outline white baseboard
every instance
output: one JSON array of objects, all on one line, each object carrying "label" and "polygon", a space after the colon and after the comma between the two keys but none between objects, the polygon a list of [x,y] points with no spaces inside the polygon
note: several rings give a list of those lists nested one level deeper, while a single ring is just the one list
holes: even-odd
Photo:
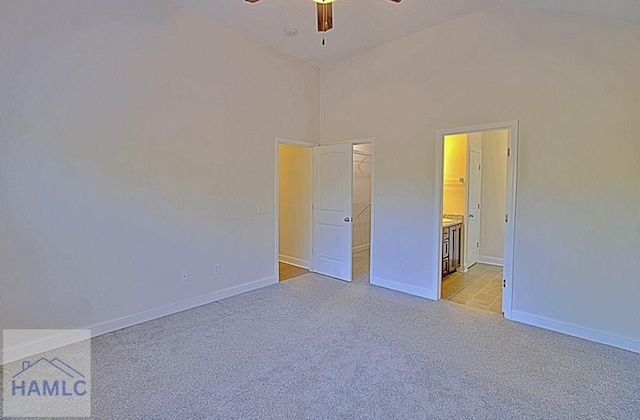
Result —
[{"label": "white baseboard", "polygon": [[640,340],[622,336],[577,325],[555,320],[541,316],[515,310],[511,310],[511,320],[573,336],[600,343],[609,345],[634,352],[640,353]]},{"label": "white baseboard", "polygon": [[487,256],[480,255],[479,258],[479,262],[485,264],[497,266],[504,266],[504,262],[503,258],[499,258]]},{"label": "white baseboard", "polygon": [[373,277],[370,284],[377,286],[401,292],[420,297],[432,300],[437,300],[437,291],[435,291],[417,286],[410,285],[378,277]]},{"label": "white baseboard", "polygon": [[369,243],[353,247],[353,251],[354,253],[370,249],[370,245]]},{"label": "white baseboard", "polygon": [[283,254],[279,254],[279,261],[285,263],[298,267],[306,269],[310,269],[310,264],[309,260],[306,260],[290,256]]},{"label": "white baseboard", "polygon": [[47,335],[10,347],[3,348],[0,354],[0,366],[54,349],[62,347],[92,338],[89,329],[79,329],[77,330],[46,330]]},{"label": "white baseboard", "polygon": [[[264,287],[277,283],[276,277],[272,276],[207,294],[128,316],[84,327],[83,330],[91,330],[91,338],[114,331],[173,314]],[[80,341],[79,336],[72,331],[56,334],[31,342],[27,342],[20,345],[8,348],[3,348],[0,354],[2,365],[47,351],[53,350]]]}]

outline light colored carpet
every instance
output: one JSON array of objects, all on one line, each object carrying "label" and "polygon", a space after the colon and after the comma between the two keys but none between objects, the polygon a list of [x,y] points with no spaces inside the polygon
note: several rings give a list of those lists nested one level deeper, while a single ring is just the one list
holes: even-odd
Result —
[{"label": "light colored carpet", "polygon": [[312,273],[282,283],[93,339],[93,417],[105,419],[248,419],[303,419],[307,418],[388,419],[472,418],[485,419],[640,419],[640,355],[630,352],[507,321],[499,315],[446,302],[433,302],[368,285],[364,280],[348,284]]}]

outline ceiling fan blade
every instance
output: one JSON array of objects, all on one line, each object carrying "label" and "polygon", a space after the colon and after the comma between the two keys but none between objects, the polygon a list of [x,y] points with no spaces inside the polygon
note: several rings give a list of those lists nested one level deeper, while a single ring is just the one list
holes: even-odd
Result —
[{"label": "ceiling fan blade", "polygon": [[389,0],[389,1],[397,3],[399,3],[403,0]]},{"label": "ceiling fan blade", "polygon": [[251,3],[255,3],[261,0],[244,0],[247,2]]},{"label": "ceiling fan blade", "polygon": [[317,3],[317,14],[318,28],[318,32],[325,32],[333,28],[333,20],[332,3]]}]

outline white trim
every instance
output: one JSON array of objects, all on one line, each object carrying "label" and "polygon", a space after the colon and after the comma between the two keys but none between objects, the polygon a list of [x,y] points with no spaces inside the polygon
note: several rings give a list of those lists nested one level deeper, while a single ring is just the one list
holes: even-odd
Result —
[{"label": "white trim", "polygon": [[497,266],[501,266],[501,268],[504,264],[504,260],[505,259],[501,258],[479,255],[479,262],[485,264]]},{"label": "white trim", "polygon": [[[362,139],[341,140],[327,143],[326,145],[335,145],[349,143],[353,145],[363,144],[370,143],[374,144],[374,138],[364,138]],[[324,145],[326,144],[321,144]]]},{"label": "white trim", "polygon": [[370,243],[366,243],[368,244],[363,244],[358,246],[354,246],[352,249],[352,252],[356,253],[362,251],[369,249],[370,249]]},{"label": "white trim", "polygon": [[[276,281],[279,281],[279,174],[279,144],[285,144],[309,148],[312,149],[318,146],[318,144],[310,141],[293,139],[281,137],[276,137],[275,142],[274,175],[274,252],[274,268]],[[313,252],[313,157],[310,157],[309,201],[311,205],[309,209],[309,248],[311,261]],[[311,263],[309,260],[307,269],[312,270]]]},{"label": "white trim", "polygon": [[48,336],[36,339],[10,347],[3,348],[0,354],[0,366],[6,364],[48,351],[59,348],[88,339],[89,330],[76,329],[72,330],[61,330]]},{"label": "white trim", "polygon": [[370,284],[377,286],[404,293],[432,300],[439,300],[434,290],[432,290],[421,287],[398,282],[378,277],[371,277]]},{"label": "white trim", "polygon": [[[432,275],[431,288],[435,290],[435,300],[441,299],[442,265],[442,241],[443,229],[442,224],[444,188],[443,189],[444,175],[444,136],[447,134],[436,131],[436,138],[435,168],[434,203],[434,226],[433,249],[436,251],[432,266],[433,270]],[[465,252],[463,252],[462,264],[464,271],[467,271]]]},{"label": "white trim", "polygon": [[369,280],[370,284],[373,284],[374,274],[374,259],[375,243],[374,239],[375,207],[375,170],[376,166],[375,163],[377,156],[377,152],[375,139],[371,137],[371,148],[372,152],[371,161],[371,184],[370,189],[371,193],[370,202],[370,233],[369,256]]},{"label": "white trim", "polygon": [[519,133],[519,121],[513,121],[509,128],[508,147],[510,154],[507,159],[507,184],[506,211],[508,218],[505,229],[503,260],[503,277],[506,281],[506,286],[503,290],[503,311],[505,318],[511,319],[513,297],[514,271],[515,233],[517,193],[517,169]]},{"label": "white trim", "polygon": [[276,144],[280,144],[280,143],[284,144],[295,145],[303,147],[307,147],[312,148],[318,146],[319,144],[314,142],[303,140],[293,139],[281,137],[276,137]]},{"label": "white trim", "polygon": [[511,319],[514,276],[513,263],[515,240],[515,222],[517,175],[518,138],[518,121],[512,121],[471,126],[449,129],[436,130],[436,143],[434,192],[433,249],[438,251],[432,257],[432,265],[433,269],[431,281],[431,286],[435,291],[437,299],[441,298],[442,253],[441,246],[441,229],[442,219],[444,142],[444,137],[450,135],[501,130],[509,130],[508,148],[512,151],[508,160],[507,189],[507,212],[509,219],[505,226],[504,264],[503,277],[506,281],[506,286],[503,290],[503,311],[505,318]]},{"label": "white trim", "polygon": [[[269,277],[249,282],[203,295],[135,314],[85,327],[84,330],[91,330],[91,338],[111,332],[180,312],[264,287],[278,283],[277,277]],[[54,335],[22,344],[14,347],[2,349],[2,365],[16,360],[77,342],[79,336],[72,331]],[[26,351],[36,351],[27,355]],[[17,354],[22,357],[14,358]]]},{"label": "white trim", "polygon": [[592,341],[620,348],[634,352],[640,353],[640,341],[632,338],[613,334],[606,332],[590,328],[556,320],[516,310],[511,310],[512,320],[526,324],[546,329]]},{"label": "white trim", "polygon": [[281,262],[301,268],[308,269],[310,265],[310,261],[290,256],[283,254],[279,254],[279,262]]}]

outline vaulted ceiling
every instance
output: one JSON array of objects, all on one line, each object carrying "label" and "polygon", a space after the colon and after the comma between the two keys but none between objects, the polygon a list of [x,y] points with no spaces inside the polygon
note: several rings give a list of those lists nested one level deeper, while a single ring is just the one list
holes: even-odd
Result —
[{"label": "vaulted ceiling", "polygon": [[[395,40],[408,36],[449,20],[501,4],[536,8],[580,14],[603,16],[640,21],[640,0],[404,0],[398,4],[385,0],[334,0],[334,28],[326,34],[326,46],[321,45],[322,35],[316,31],[315,3],[311,0],[262,0],[254,4],[241,0],[172,0],[173,2],[205,15],[279,50],[320,66],[327,65]],[[285,36],[285,28],[294,28],[298,34],[291,38]]]}]

